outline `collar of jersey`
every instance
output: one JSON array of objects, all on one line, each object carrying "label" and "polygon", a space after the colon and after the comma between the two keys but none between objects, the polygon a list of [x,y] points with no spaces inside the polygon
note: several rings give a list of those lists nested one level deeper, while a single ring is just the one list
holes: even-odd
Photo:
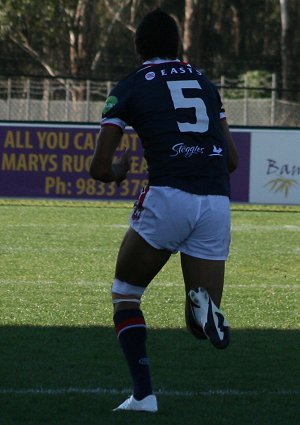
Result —
[{"label": "collar of jersey", "polygon": [[148,65],[148,66],[160,64],[165,63],[172,63],[176,62],[177,63],[181,63],[187,65],[189,65],[185,62],[180,61],[180,59],[163,59],[158,57],[154,57],[156,58],[153,58],[144,62],[143,61],[143,66]]},{"label": "collar of jersey", "polygon": [[168,62],[180,62],[180,60],[178,59],[164,59],[157,57],[155,57],[143,62],[143,65],[156,64]]}]

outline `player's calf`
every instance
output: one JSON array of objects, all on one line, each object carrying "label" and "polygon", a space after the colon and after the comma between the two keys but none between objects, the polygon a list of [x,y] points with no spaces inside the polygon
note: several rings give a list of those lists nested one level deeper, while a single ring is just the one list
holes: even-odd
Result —
[{"label": "player's calf", "polygon": [[[152,402],[155,398],[152,393],[152,387],[149,363],[146,347],[147,332],[145,320],[142,312],[139,307],[141,301],[141,297],[145,288],[132,285],[128,283],[115,279],[112,288],[112,299],[115,309],[114,318],[115,330],[128,365],[133,383],[133,396],[121,405],[119,406],[118,410],[141,410],[154,409]],[[149,407],[148,400],[152,400]]]}]

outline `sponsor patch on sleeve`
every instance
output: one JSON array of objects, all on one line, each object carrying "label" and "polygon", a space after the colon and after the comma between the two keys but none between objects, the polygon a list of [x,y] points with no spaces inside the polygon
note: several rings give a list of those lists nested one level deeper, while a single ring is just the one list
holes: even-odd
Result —
[{"label": "sponsor patch on sleeve", "polygon": [[118,100],[116,96],[109,96],[106,100],[103,110],[103,115],[104,115],[114,107],[118,102]]}]

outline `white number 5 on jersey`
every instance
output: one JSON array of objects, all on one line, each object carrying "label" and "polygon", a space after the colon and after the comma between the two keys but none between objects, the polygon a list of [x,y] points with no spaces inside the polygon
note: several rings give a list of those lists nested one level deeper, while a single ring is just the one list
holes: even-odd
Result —
[{"label": "white number 5 on jersey", "polygon": [[177,121],[180,132],[192,132],[203,133],[207,131],[209,126],[209,119],[207,113],[206,106],[204,102],[201,98],[187,98],[183,96],[183,89],[201,89],[200,83],[196,80],[182,80],[178,81],[166,81],[169,89],[175,109],[180,108],[195,108],[196,118],[196,123],[193,124],[188,122],[182,123]]}]

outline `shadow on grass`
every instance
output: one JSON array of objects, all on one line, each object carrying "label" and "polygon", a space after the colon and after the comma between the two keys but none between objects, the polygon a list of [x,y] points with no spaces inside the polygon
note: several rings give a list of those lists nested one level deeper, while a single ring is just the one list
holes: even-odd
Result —
[{"label": "shadow on grass", "polygon": [[[271,424],[295,425],[300,423],[300,417],[296,417],[299,404],[299,362],[300,330],[276,330],[264,329],[234,330],[231,345],[225,351],[216,350],[207,342],[197,341],[184,330],[176,329],[149,330],[148,345],[155,390],[161,389],[159,400],[161,408],[159,415],[143,416],[143,425],[150,424],[199,424],[198,413],[202,415],[200,424]],[[28,424],[117,424],[127,423],[119,413],[111,414],[111,409],[126,396],[121,392],[130,386],[130,379],[112,328],[96,327],[81,328],[75,327],[16,327],[0,327],[1,355],[0,377],[1,424],[9,425]],[[140,414],[128,413],[132,425],[142,422]]]}]

